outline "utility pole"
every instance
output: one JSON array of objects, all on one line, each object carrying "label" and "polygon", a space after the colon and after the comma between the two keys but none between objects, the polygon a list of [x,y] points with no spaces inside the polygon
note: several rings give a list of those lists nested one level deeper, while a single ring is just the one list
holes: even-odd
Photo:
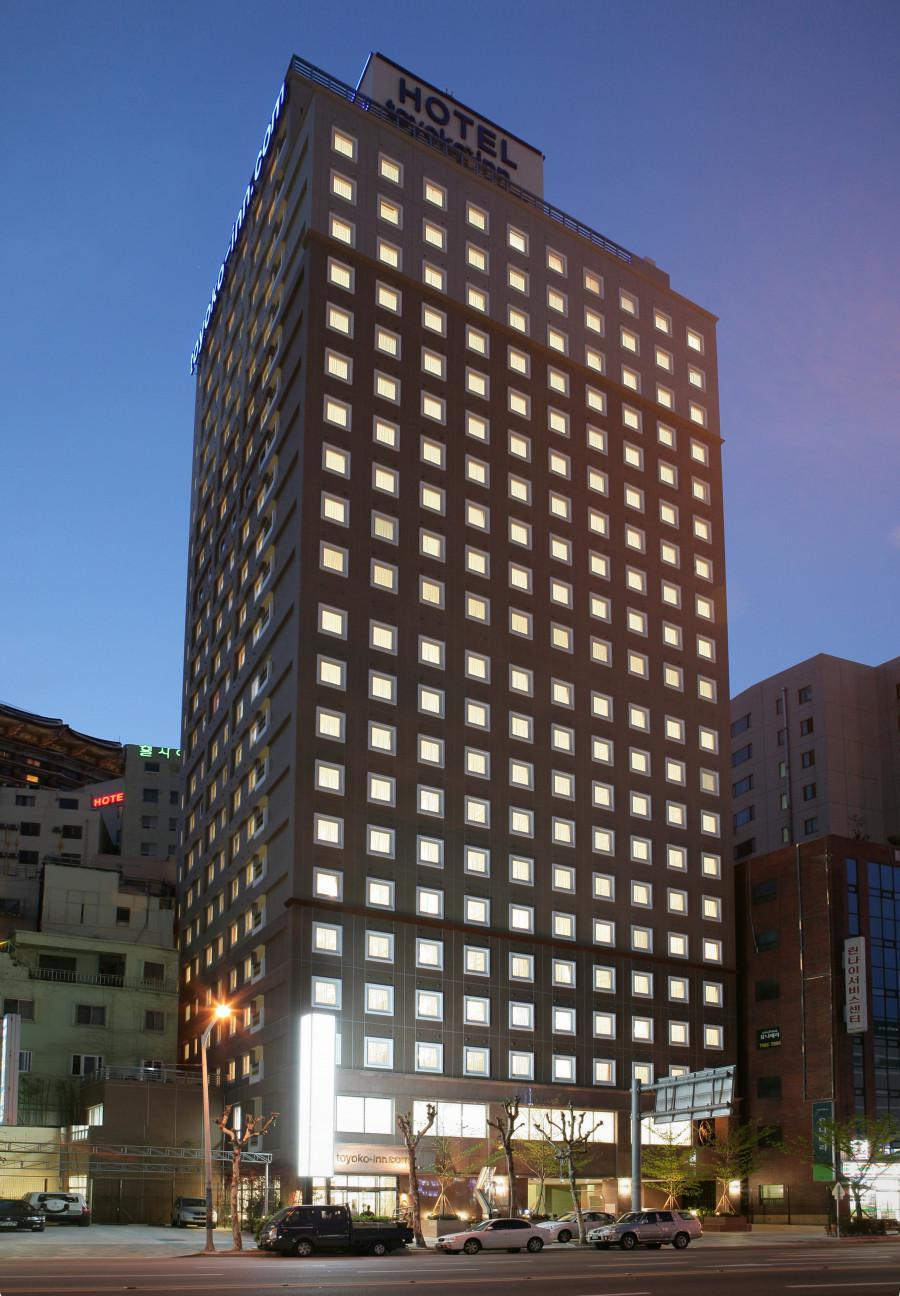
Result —
[{"label": "utility pole", "polygon": [[631,1210],[636,1212],[641,1210],[641,1125],[640,1104],[641,1082],[633,1075],[631,1089]]}]

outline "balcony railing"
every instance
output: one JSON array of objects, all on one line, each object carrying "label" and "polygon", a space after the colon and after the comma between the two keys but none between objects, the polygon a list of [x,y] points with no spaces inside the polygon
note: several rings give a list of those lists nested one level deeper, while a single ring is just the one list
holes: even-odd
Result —
[{"label": "balcony railing", "polygon": [[[201,1085],[201,1071],[173,1066],[150,1067],[145,1066],[108,1065],[80,1078],[83,1083],[105,1080],[113,1081],[124,1080],[150,1081],[170,1084]],[[210,1084],[216,1084],[215,1074],[210,1074]]]},{"label": "balcony railing", "polygon": [[136,989],[161,993],[177,993],[177,982],[173,980],[127,976],[108,973],[94,973],[28,966],[28,974],[30,979],[73,984],[91,985],[101,987]]}]

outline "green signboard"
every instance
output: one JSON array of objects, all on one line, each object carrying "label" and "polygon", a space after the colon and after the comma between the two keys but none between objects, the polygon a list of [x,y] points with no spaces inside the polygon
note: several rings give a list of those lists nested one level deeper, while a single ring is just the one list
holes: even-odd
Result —
[{"label": "green signboard", "polygon": [[829,1182],[834,1181],[834,1151],[830,1134],[824,1124],[833,1119],[834,1109],[833,1100],[812,1102],[812,1168],[814,1181]]},{"label": "green signboard", "polygon": [[757,1030],[757,1047],[761,1049],[769,1049],[781,1046],[780,1029],[779,1027],[768,1028]]}]

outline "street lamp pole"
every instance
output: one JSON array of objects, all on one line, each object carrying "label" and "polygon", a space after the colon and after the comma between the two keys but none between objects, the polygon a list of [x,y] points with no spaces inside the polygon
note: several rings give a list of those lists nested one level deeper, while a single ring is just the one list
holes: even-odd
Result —
[{"label": "street lamp pole", "polygon": [[201,1067],[203,1111],[206,1229],[206,1240],[204,1248],[204,1254],[215,1252],[213,1233],[213,1201],[211,1127],[209,1096],[207,1051],[213,1028],[217,1023],[231,1016],[232,1009],[226,1005],[218,1004],[214,1010],[213,1016],[201,1036]]}]

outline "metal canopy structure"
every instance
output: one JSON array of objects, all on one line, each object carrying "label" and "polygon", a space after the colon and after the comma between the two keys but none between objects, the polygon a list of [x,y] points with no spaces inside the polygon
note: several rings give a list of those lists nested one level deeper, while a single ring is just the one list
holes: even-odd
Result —
[{"label": "metal canopy structure", "polygon": [[663,1078],[652,1085],[641,1087],[656,1092],[656,1107],[654,1118],[656,1124],[669,1124],[676,1121],[707,1119],[727,1116],[732,1113],[735,1065],[708,1069],[681,1076]]}]

